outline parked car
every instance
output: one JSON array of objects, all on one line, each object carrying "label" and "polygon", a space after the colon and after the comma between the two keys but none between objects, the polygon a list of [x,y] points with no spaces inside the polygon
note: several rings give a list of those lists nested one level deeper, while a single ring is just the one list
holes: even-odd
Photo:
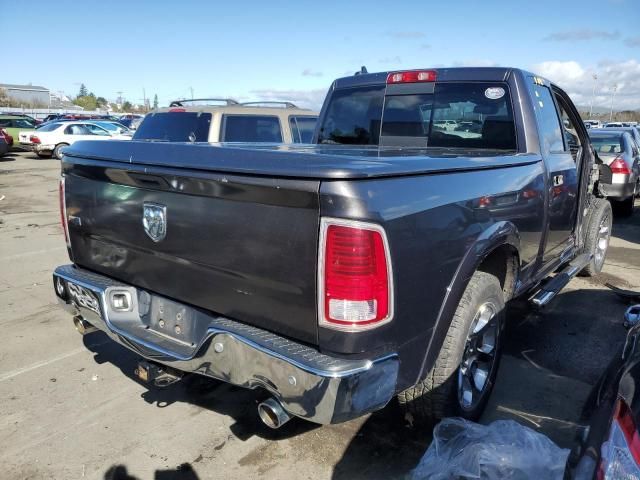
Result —
[{"label": "parked car", "polygon": [[604,125],[604,128],[620,128],[624,126],[622,122],[609,122]]},{"label": "parked car", "polygon": [[[80,140],[108,140],[112,139],[127,140],[132,137],[115,133],[111,133],[106,129],[91,122],[71,122],[56,122],[50,123],[29,135],[29,141],[34,152],[40,157],[50,157],[53,155],[55,158],[62,159],[63,153],[62,149],[69,146]],[[24,135],[23,131],[20,136]]]},{"label": "parked car", "polygon": [[[60,266],[53,273],[53,286],[60,303],[69,311],[80,334],[98,329],[144,358],[136,370],[138,378],[163,386],[179,380],[184,372],[198,373],[249,388],[264,388],[272,396],[257,407],[261,420],[276,429],[293,416],[324,424],[343,422],[384,407],[395,395],[414,423],[431,423],[449,414],[475,418],[483,411],[495,381],[503,340],[505,302],[524,295],[537,307],[548,304],[575,274],[596,275],[604,265],[612,223],[610,202],[595,196],[599,172],[584,124],[567,94],[549,81],[516,68],[450,68],[361,74],[336,80],[329,90],[313,138],[315,145],[295,148],[280,144],[231,143],[209,144],[184,142],[247,139],[251,141],[291,141],[285,129],[293,115],[310,116],[309,111],[267,108],[253,114],[250,107],[233,105],[207,110],[176,105],[147,116],[131,142],[78,142],[65,150],[60,187],[61,218],[71,264]],[[482,122],[480,135],[433,130],[433,118]],[[137,136],[167,141],[134,141]]]},{"label": "parked car", "polygon": [[10,148],[14,145],[14,140],[12,136],[8,134],[8,133],[4,128],[0,128],[0,137],[4,139],[5,143],[7,143],[8,147]]},{"label": "parked car", "polygon": [[602,126],[602,124],[600,120],[585,120],[584,123],[587,129],[588,128],[601,128]]},{"label": "parked car", "polygon": [[35,123],[30,120],[25,118],[21,116],[11,115],[0,115],[0,128],[4,129],[10,136],[17,139],[20,131],[31,131],[35,130]]},{"label": "parked car", "polygon": [[640,154],[639,149],[630,133],[613,129],[589,130],[591,142],[598,156],[609,168],[611,172],[611,179],[599,183],[600,192],[616,203],[622,214],[629,215],[633,213],[636,194],[640,192]]},{"label": "parked car", "polygon": [[623,127],[619,128],[615,128],[614,130],[619,131],[626,132],[630,134],[634,141],[636,145],[636,146],[640,147],[640,130],[636,127]]},{"label": "parked car", "polygon": [[629,308],[625,315],[625,326],[628,330],[623,348],[613,356],[611,363],[595,386],[583,410],[582,419],[589,427],[575,445],[568,458],[565,478],[575,480],[605,480],[636,479],[640,478],[640,344],[640,304]]},{"label": "parked car", "polygon": [[148,114],[138,128],[133,138],[139,140],[187,141],[198,142],[248,142],[307,143],[311,141],[318,114],[310,110],[300,108],[289,102],[251,102],[242,104],[230,99],[221,99],[222,105],[202,105],[196,103],[207,101],[214,102],[220,99],[200,99],[193,101],[175,101],[171,107],[156,110]]},{"label": "parked car", "polygon": [[118,118],[117,121],[128,128],[132,130],[136,130],[139,124],[144,117],[143,115],[131,114],[127,114],[129,115],[124,115]]},{"label": "parked car", "polygon": [[0,157],[2,157],[9,151],[10,147],[4,136],[3,137],[0,133]]}]

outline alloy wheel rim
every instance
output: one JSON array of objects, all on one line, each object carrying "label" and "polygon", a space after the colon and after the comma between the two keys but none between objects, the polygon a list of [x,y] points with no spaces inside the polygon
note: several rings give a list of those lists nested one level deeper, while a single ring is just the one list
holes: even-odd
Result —
[{"label": "alloy wheel rim", "polygon": [[462,360],[458,372],[458,402],[463,410],[473,410],[481,400],[488,389],[493,371],[495,367],[499,325],[496,306],[490,302],[485,302],[478,309],[472,322],[466,342]]},{"label": "alloy wheel rim", "polygon": [[611,233],[611,223],[609,214],[606,214],[602,219],[599,226],[598,233],[597,242],[596,242],[594,255],[596,264],[599,268],[603,265],[607,250]]}]

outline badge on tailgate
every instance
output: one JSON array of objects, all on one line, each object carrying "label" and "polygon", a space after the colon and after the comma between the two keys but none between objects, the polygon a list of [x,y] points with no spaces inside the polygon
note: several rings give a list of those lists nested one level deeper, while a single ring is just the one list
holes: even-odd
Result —
[{"label": "badge on tailgate", "polygon": [[166,218],[167,220],[166,206],[160,204],[148,202],[144,202],[143,209],[143,224],[145,232],[154,242],[159,242],[165,238],[167,229]]}]

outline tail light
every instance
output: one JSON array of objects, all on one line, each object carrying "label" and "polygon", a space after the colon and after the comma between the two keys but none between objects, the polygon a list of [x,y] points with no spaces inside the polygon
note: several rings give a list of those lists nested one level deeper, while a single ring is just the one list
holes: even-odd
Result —
[{"label": "tail light", "polygon": [[32,135],[30,137],[30,142],[33,144],[41,144],[41,141],[38,136]]},{"label": "tail light", "polygon": [[8,136],[8,132],[4,129],[0,129],[0,137],[7,138]]},{"label": "tail light", "polygon": [[613,174],[631,174],[631,172],[625,161],[620,157],[616,157],[613,161],[609,166]]},{"label": "tail light", "polygon": [[70,237],[69,237],[67,217],[66,207],[65,182],[65,177],[61,176],[59,184],[59,198],[60,214],[61,224],[64,234],[67,247],[71,249]]},{"label": "tail light", "polygon": [[375,328],[391,321],[393,316],[393,282],[388,242],[383,228],[375,224],[337,219],[323,218],[321,222],[319,261],[319,325],[329,328],[344,331],[355,332]]},{"label": "tail light", "polygon": [[413,71],[393,72],[388,74],[387,79],[387,84],[410,83],[431,82],[435,82],[437,77],[436,71],[432,70],[415,70]]},{"label": "tail light", "polygon": [[640,478],[640,437],[631,411],[625,402],[619,399],[616,406],[608,438],[602,447],[602,456],[597,475],[598,480],[607,480]]}]

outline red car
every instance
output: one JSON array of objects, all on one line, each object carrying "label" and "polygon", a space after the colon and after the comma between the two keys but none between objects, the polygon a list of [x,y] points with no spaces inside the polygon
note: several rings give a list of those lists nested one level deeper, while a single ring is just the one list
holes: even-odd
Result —
[{"label": "red car", "polygon": [[8,134],[8,132],[4,129],[0,128],[0,138],[3,138],[7,144],[10,149],[13,145],[14,140],[12,136]]}]

